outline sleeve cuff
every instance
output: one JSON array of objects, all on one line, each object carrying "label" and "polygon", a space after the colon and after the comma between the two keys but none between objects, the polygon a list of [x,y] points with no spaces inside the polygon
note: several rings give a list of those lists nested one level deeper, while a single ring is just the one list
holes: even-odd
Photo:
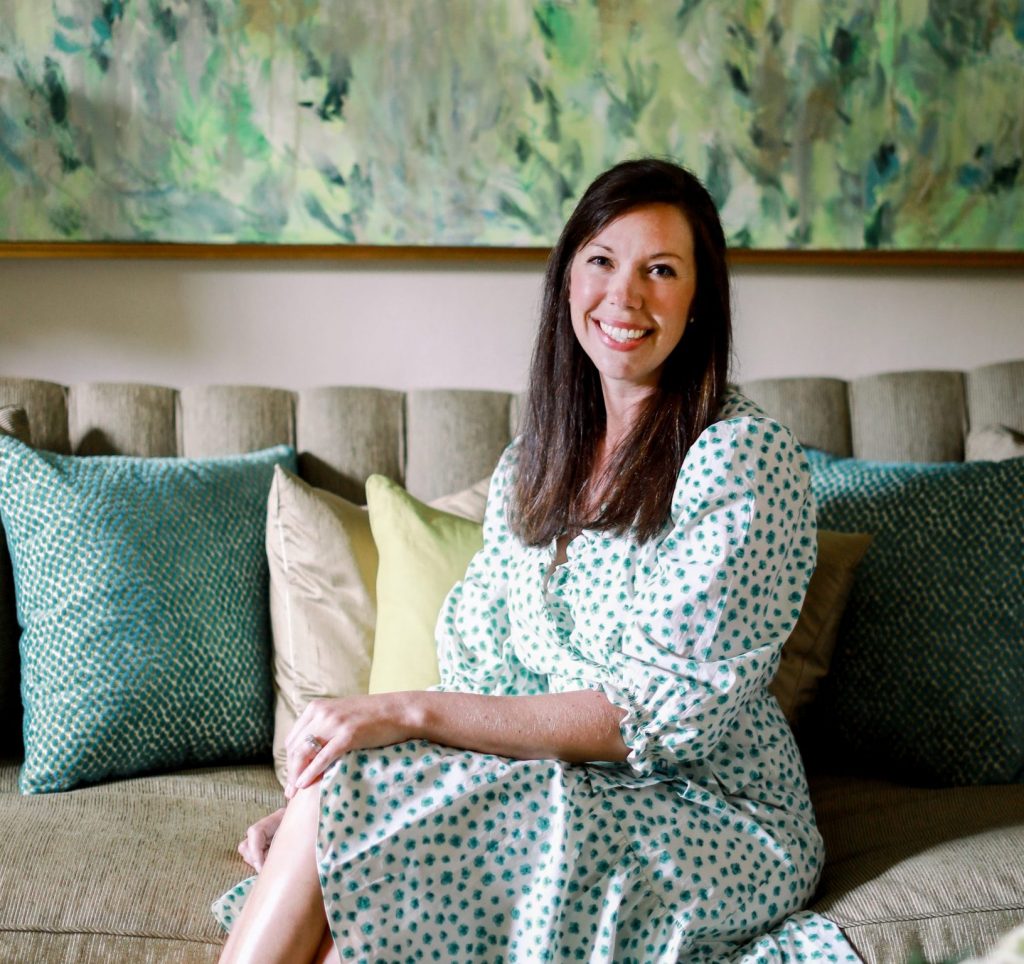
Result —
[{"label": "sleeve cuff", "polygon": [[651,775],[654,769],[649,751],[650,741],[643,720],[639,717],[636,704],[625,690],[609,682],[603,682],[601,685],[607,700],[626,713],[619,725],[622,739],[630,751],[625,761],[635,775],[642,777]]}]

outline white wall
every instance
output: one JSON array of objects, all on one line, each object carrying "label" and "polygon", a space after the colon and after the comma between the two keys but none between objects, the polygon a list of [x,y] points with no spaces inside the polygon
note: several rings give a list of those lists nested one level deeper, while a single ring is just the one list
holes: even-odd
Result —
[{"label": "white wall", "polygon": [[[0,374],[40,377],[65,383],[100,380],[144,381],[163,384],[250,383],[294,388],[326,384],[364,384],[398,388],[446,386],[519,390],[523,385],[532,340],[542,265],[444,264],[435,262],[275,263],[0,260]],[[848,377],[907,368],[966,368],[1002,360],[1024,358],[1024,272],[739,267],[736,271],[736,376],[741,379],[808,374]]]}]

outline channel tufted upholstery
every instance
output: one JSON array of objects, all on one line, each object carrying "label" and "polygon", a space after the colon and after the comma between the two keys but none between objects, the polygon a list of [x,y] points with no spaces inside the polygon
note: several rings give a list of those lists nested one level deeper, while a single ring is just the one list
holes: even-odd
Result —
[{"label": "channel tufted upholstery", "polygon": [[[17,640],[12,577],[5,547],[0,541],[0,826],[0,961],[105,962],[216,961],[221,936],[206,905],[245,872],[233,848],[244,827],[280,801],[272,767],[211,768],[111,782],[45,798],[19,798],[15,790],[20,745]],[[366,476],[376,471],[388,475],[425,500],[470,485],[490,471],[521,417],[523,397],[491,391],[421,390],[408,392],[349,386],[303,389],[244,386],[167,387],[131,384],[85,384],[66,387],[43,380],[0,377],[0,405],[17,404],[26,408],[34,445],[66,454],[200,457],[236,453],[286,443],[298,448],[300,473],[310,483],[355,501],[364,502]],[[812,792],[830,857],[814,907],[838,922],[867,961],[903,961],[918,944],[931,958],[978,940],[988,944],[1024,916],[1024,867],[1015,875],[1013,854],[1024,853],[1024,797],[1019,786],[938,791],[903,787],[839,772],[812,774]],[[900,372],[846,381],[833,378],[789,378],[748,382],[739,387],[810,445],[846,457],[916,461],[962,459],[967,431],[999,423],[1024,432],[1024,360],[959,372]],[[1003,869],[986,873],[988,862]]]}]

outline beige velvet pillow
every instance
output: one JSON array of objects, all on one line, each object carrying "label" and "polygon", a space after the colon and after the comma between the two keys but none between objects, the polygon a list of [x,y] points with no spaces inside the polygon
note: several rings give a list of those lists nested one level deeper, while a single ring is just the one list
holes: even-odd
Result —
[{"label": "beige velvet pillow", "polygon": [[[375,632],[378,555],[366,508],[308,484],[284,469],[277,468],[268,501],[266,546],[270,573],[270,613],[274,655],[275,717],[273,749],[275,769],[282,786],[287,780],[285,740],[299,714],[311,699],[342,697],[367,692]],[[430,504],[478,522],[483,520],[489,478],[467,489],[439,499]]]},{"label": "beige velvet pillow", "polygon": [[366,510],[334,494],[313,487],[278,466],[268,500],[266,545],[270,574],[270,611],[274,658],[275,712],[273,752],[276,772],[283,785],[286,781],[285,739],[305,705],[314,698],[339,697],[366,692],[376,611],[374,589],[378,561]]},{"label": "beige velvet pillow", "polygon": [[856,569],[872,542],[872,536],[864,533],[845,533],[826,530],[818,530],[818,559],[797,624],[783,647],[779,669],[769,688],[778,701],[788,721],[794,728],[798,726],[804,709],[810,704],[828,671],[837,638],[839,623],[854,581]]},{"label": "beige velvet pillow", "polygon": [[982,428],[972,430],[967,437],[965,445],[965,461],[1000,461],[1013,458],[1024,457],[1024,433],[1003,425],[989,425]]},{"label": "beige velvet pillow", "polygon": [[485,512],[487,497],[491,480],[489,476],[465,490],[438,498],[429,503],[430,507],[437,509],[477,522],[482,522]]}]

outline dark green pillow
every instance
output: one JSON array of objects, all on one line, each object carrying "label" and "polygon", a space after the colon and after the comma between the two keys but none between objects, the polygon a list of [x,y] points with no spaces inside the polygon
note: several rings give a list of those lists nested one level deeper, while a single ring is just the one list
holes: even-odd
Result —
[{"label": "dark green pillow", "polygon": [[971,463],[878,463],[808,452],[820,527],[873,533],[874,542],[862,561],[840,628],[837,650],[818,707],[819,723],[827,729],[829,753],[905,781],[944,785],[1024,781],[1024,459]]},{"label": "dark green pillow", "polygon": [[266,504],[275,464],[295,469],[295,451],[284,446],[248,455],[210,459],[63,456],[34,450],[11,437],[0,437],[0,512],[13,564],[20,637],[25,756],[19,784],[24,794],[63,790],[81,783],[152,770],[251,757],[269,751],[272,723],[267,565],[264,547]]}]

